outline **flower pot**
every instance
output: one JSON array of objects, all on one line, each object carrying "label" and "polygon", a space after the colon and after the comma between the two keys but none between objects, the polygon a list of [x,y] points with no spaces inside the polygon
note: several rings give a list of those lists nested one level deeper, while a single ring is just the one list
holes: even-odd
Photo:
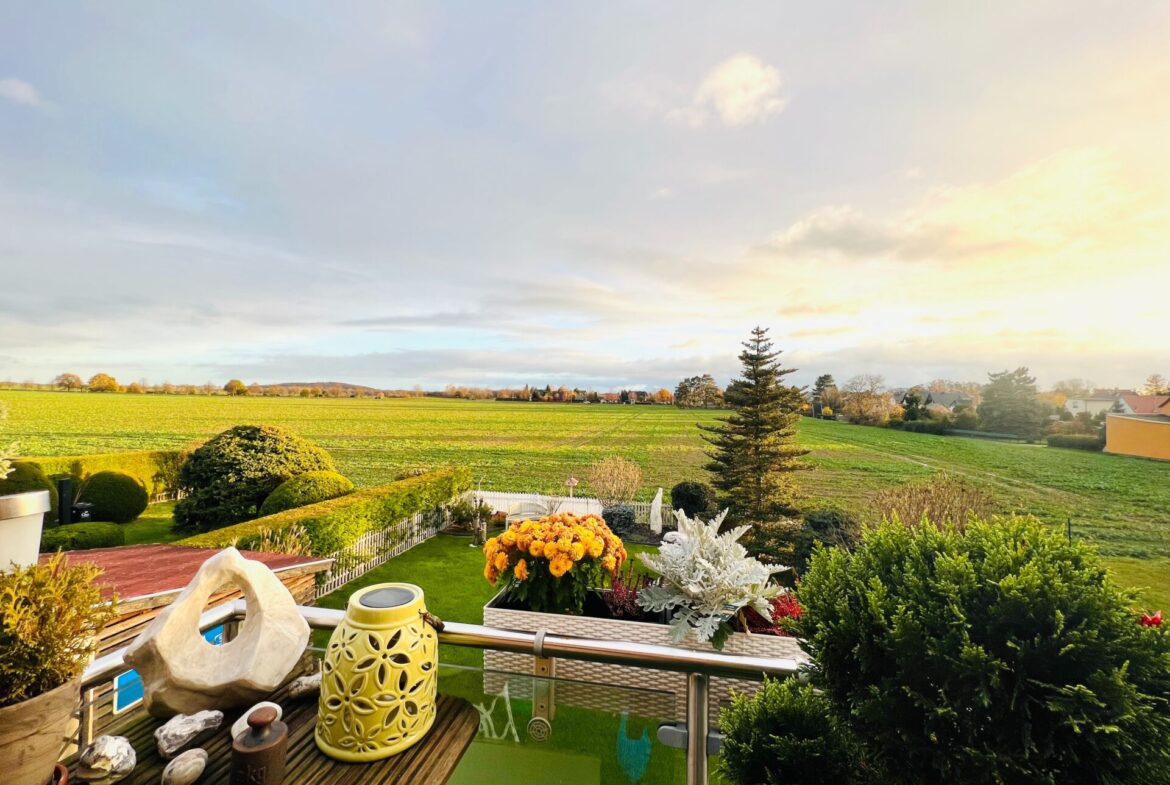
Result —
[{"label": "flower pot", "polygon": [[59,687],[17,704],[0,708],[0,760],[6,764],[4,769],[5,785],[47,785],[54,774],[54,766],[70,741],[66,737],[71,720],[80,702],[80,679],[76,679]]},{"label": "flower pot", "polygon": [[[633,711],[642,715],[679,720],[685,719],[686,674],[611,664],[562,659],[556,662],[556,678],[588,684],[557,684],[557,702],[608,711]],[[484,606],[484,624],[492,627],[533,632],[543,630],[553,634],[671,646],[688,650],[715,651],[710,643],[697,641],[693,632],[679,644],[672,643],[669,624],[534,612],[507,607],[502,591]],[[808,661],[796,638],[735,632],[726,641],[722,653],[793,659],[802,662]],[[508,677],[498,672],[533,674],[533,656],[499,651],[484,651],[485,691],[499,693]],[[716,717],[720,704],[730,701],[731,690],[752,694],[759,688],[759,682],[716,677],[711,680],[710,693],[711,716]],[[510,685],[511,696],[524,698],[525,681],[530,689],[530,679]],[[596,684],[621,686],[624,690],[597,690]]]},{"label": "flower pot", "polygon": [[22,568],[37,563],[44,515],[51,509],[50,494],[46,489],[0,497],[0,570],[10,570],[13,564]]}]

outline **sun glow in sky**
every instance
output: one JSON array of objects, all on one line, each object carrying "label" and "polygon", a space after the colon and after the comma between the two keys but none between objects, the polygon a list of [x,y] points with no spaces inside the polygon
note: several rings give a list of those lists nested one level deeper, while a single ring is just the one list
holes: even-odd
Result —
[{"label": "sun glow in sky", "polygon": [[47,379],[62,371],[176,382],[341,380],[387,387],[545,383],[610,387],[673,385],[681,376],[710,371],[724,380],[734,372],[738,342],[755,323],[768,325],[799,381],[869,372],[906,385],[939,377],[981,381],[987,371],[1027,364],[1046,384],[1068,376],[1128,387],[1167,367],[1170,273],[1170,4],[1142,3],[842,4],[473,4],[385,3],[291,6],[281,3],[10,4],[0,11],[0,378]]}]

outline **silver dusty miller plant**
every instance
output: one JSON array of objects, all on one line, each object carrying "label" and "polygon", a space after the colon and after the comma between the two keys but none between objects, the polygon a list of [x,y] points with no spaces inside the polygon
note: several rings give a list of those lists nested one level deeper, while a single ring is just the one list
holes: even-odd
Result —
[{"label": "silver dusty miller plant", "polygon": [[656,554],[638,554],[643,563],[662,576],[662,584],[649,586],[639,593],[638,602],[643,609],[653,612],[671,612],[671,638],[676,643],[682,642],[689,629],[694,628],[699,641],[710,641],[719,650],[732,631],[730,622],[744,607],[750,607],[767,620],[772,620],[770,600],[780,593],[781,587],[769,584],[771,575],[784,567],[769,567],[750,556],[738,540],[751,527],[742,525],[721,534],[719,528],[727,514],[725,510],[707,524],[698,518],[691,519],[681,510],[676,510],[677,532],[667,536]]}]

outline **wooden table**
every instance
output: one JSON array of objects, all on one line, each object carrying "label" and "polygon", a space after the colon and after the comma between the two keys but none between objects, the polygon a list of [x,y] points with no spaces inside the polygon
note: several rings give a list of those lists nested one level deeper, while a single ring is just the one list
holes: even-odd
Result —
[{"label": "wooden table", "polygon": [[[422,741],[398,755],[372,763],[349,764],[336,761],[317,750],[313,735],[317,713],[317,694],[291,699],[283,688],[270,697],[284,708],[283,720],[289,727],[288,754],[284,785],[444,785],[478,732],[479,712],[463,699],[439,695],[435,724]],[[137,754],[137,767],[118,785],[157,785],[167,762],[159,756],[153,733],[162,723],[139,709],[123,723],[115,725],[106,733],[128,737]],[[209,755],[208,765],[195,785],[228,785],[231,759],[230,726],[243,712],[225,713],[224,723],[214,736],[192,745],[205,749]],[[70,783],[75,782],[76,760],[66,761],[70,769]]]}]

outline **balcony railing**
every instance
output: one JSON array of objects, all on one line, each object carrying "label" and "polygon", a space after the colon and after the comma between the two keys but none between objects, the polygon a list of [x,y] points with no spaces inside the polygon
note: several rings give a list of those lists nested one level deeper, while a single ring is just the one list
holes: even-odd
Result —
[{"label": "balcony railing", "polygon": [[[766,676],[787,677],[798,672],[800,665],[795,659],[735,655],[621,641],[603,640],[549,634],[543,631],[533,632],[506,630],[472,624],[446,622],[439,636],[440,644],[523,653],[545,658],[556,657],[687,673],[685,726],[665,735],[685,737],[687,785],[705,784],[708,780],[708,681],[713,675],[757,681]],[[82,712],[79,733],[81,745],[87,744],[93,738],[96,689],[129,669],[124,660],[124,648],[95,659],[82,676]],[[234,627],[245,619],[246,607],[242,598],[204,611],[199,624],[201,632],[224,624],[229,638]],[[299,606],[300,614],[313,629],[334,629],[345,616],[341,610]]]}]

